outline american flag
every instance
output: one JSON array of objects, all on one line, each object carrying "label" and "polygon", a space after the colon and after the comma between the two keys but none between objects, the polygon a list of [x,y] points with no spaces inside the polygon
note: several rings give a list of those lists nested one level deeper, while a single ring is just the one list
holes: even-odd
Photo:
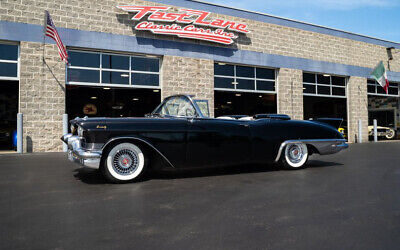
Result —
[{"label": "american flag", "polygon": [[66,62],[64,63],[68,63],[68,55],[65,47],[60,37],[52,20],[48,11],[45,11],[46,24],[45,31],[45,35],[55,40],[56,44],[57,45],[59,54],[62,60]]}]

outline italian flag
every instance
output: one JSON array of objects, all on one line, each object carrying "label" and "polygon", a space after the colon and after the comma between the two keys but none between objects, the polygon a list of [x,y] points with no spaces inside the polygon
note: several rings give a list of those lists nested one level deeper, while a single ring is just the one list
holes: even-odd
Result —
[{"label": "italian flag", "polygon": [[372,77],[382,86],[386,93],[388,93],[389,82],[388,80],[386,71],[384,65],[382,61],[380,61],[371,74]]}]

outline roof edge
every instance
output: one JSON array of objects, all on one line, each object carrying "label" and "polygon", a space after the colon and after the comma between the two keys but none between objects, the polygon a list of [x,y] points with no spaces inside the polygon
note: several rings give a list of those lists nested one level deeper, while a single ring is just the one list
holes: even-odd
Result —
[{"label": "roof edge", "polygon": [[[194,4],[199,5],[194,7],[201,9],[201,8],[206,6],[222,8],[226,10],[224,13],[218,12],[218,9],[208,10],[206,11],[227,15],[269,23],[289,27],[296,28],[304,30],[348,39],[377,45],[385,47],[395,47],[396,49],[400,49],[400,42],[396,42],[352,32],[338,29],[291,19],[255,11],[247,10],[209,2],[201,0],[146,0],[149,1],[178,6],[187,7]],[[259,20],[263,17],[270,20]],[[240,12],[244,16],[238,15]]]}]

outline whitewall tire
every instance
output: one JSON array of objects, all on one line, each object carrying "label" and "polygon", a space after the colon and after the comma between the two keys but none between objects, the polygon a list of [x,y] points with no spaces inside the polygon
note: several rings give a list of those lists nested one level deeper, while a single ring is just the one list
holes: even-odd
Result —
[{"label": "whitewall tire", "polygon": [[395,132],[392,128],[391,130],[390,128],[389,133],[387,133],[385,137],[386,137],[386,139],[390,140],[394,138],[395,136]]},{"label": "whitewall tire", "polygon": [[308,159],[309,154],[308,153],[307,145],[303,143],[292,143],[294,144],[289,144],[285,146],[283,154],[281,160],[284,167],[288,169],[297,169],[304,168]]},{"label": "whitewall tire", "polygon": [[136,180],[140,178],[143,174],[145,169],[145,159],[144,154],[140,148],[136,145],[131,143],[121,143],[114,146],[108,153],[105,159],[104,158],[103,172],[106,178],[112,182],[117,183],[121,183]]}]

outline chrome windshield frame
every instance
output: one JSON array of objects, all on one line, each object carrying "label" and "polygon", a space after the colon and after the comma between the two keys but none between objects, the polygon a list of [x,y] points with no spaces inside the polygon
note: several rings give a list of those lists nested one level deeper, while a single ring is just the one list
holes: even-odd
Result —
[{"label": "chrome windshield frame", "polygon": [[165,98],[154,110],[150,115],[153,116],[155,116],[160,113],[156,112],[160,110],[168,100],[172,98],[181,97],[186,98],[190,102],[193,107],[195,111],[195,112],[194,116],[181,116],[169,115],[165,117],[169,117],[186,118],[204,118],[204,116],[196,103],[190,95],[173,95]]}]

